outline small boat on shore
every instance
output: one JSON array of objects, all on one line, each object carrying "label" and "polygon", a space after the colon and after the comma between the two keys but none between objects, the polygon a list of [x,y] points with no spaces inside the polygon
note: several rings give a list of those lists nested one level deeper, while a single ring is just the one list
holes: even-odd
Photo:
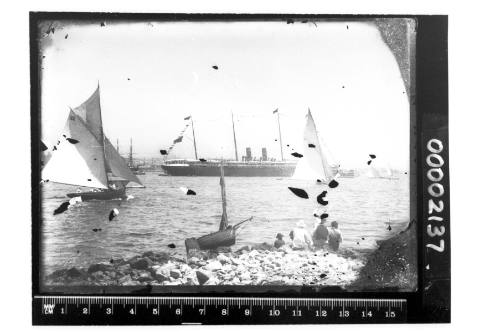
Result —
[{"label": "small boat on shore", "polygon": [[62,135],[57,143],[52,149],[52,156],[42,171],[42,182],[52,182],[83,187],[93,188],[93,190],[84,192],[80,191],[69,193],[68,198],[81,197],[82,201],[95,200],[105,200],[125,198],[126,184],[132,182],[144,187],[140,180],[134,175],[118,152],[104,134],[102,123],[100,101],[99,85],[89,99],[75,109],[71,109]]},{"label": "small boat on shore", "polygon": [[227,203],[226,200],[226,195],[224,173],[224,163],[221,161],[220,168],[220,181],[222,201],[222,213],[221,220],[218,231],[196,238],[189,238],[185,240],[186,250],[188,254],[191,249],[206,250],[212,250],[221,247],[228,247],[234,245],[236,242],[236,231],[246,222],[253,220],[253,217],[242,221],[235,225],[229,225],[226,208]]}]

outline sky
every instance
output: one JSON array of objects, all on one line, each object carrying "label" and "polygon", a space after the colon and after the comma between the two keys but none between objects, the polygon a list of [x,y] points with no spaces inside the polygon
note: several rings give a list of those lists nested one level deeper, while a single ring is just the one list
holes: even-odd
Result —
[{"label": "sky", "polygon": [[[401,74],[395,59],[374,25],[360,22],[327,22],[287,24],[283,21],[271,22],[158,22],[89,24],[62,23],[42,50],[42,140],[50,145],[57,141],[68,115],[69,107],[77,107],[91,95],[99,82],[104,133],[115,145],[118,138],[121,152],[127,152],[131,137],[136,158],[160,157],[159,150],[167,148],[183,129],[186,115],[193,116],[199,158],[234,158],[234,148],[231,118],[233,113],[239,156],[243,155],[246,147],[251,147],[254,156],[260,157],[262,147],[266,147],[271,157],[280,158],[277,118],[273,111],[279,108],[285,159],[291,159],[292,148],[300,153],[306,112],[310,109],[322,140],[330,157],[343,167],[354,168],[365,167],[369,154],[377,154],[377,164],[406,170],[409,166],[409,104]],[[174,148],[170,158],[195,158],[190,127],[184,140]]]}]

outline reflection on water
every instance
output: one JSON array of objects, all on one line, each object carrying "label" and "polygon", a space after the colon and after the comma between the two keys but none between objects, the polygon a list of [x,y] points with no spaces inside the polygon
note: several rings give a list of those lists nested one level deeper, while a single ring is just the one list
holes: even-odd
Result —
[{"label": "reflection on water", "polygon": [[[135,197],[131,200],[95,201],[80,203],[62,214],[53,216],[53,211],[66,199],[65,194],[75,188],[44,182],[42,190],[43,217],[42,228],[42,261],[48,273],[58,268],[72,266],[83,266],[99,261],[133,256],[149,250],[166,252],[168,244],[174,243],[179,254],[185,254],[184,240],[188,237],[197,237],[217,230],[220,219],[221,205],[219,177],[174,177],[158,176],[157,172],[139,176],[147,188],[129,188],[126,193]],[[325,186],[287,178],[246,178],[226,177],[228,216],[231,224],[252,216],[257,217],[240,231],[235,248],[245,245],[265,242],[272,243],[278,231],[287,236],[297,221],[303,219],[312,232],[314,222],[313,213],[319,206],[315,197],[324,190]],[[389,237],[406,227],[409,220],[409,189],[408,176],[397,180],[358,178],[340,178],[338,188],[328,190],[330,220],[337,220],[344,237],[343,246],[362,253],[375,247],[375,241]],[[287,190],[288,186],[303,188],[309,192],[310,200],[300,199]],[[186,196],[179,189],[180,185],[196,190],[197,196]],[[120,214],[112,222],[108,222],[108,214],[112,208],[119,208]],[[92,228],[102,228],[102,232],[93,232]],[[392,231],[386,230],[389,221]]]}]

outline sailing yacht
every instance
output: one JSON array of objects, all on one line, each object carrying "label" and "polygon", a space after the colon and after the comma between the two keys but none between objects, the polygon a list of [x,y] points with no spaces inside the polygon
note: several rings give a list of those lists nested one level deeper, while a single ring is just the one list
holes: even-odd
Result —
[{"label": "sailing yacht", "polygon": [[59,183],[81,187],[93,188],[92,191],[83,192],[79,191],[67,194],[68,197],[81,197],[82,201],[93,200],[106,200],[126,197],[125,193],[127,184],[131,182],[144,187],[140,180],[132,173],[123,159],[104,134],[102,122],[100,100],[100,89],[98,84],[97,89],[86,101],[76,108],[71,109],[62,134],[57,144],[53,147],[52,156],[42,171],[42,181]]},{"label": "sailing yacht", "polygon": [[310,110],[309,109],[306,118],[306,123],[303,135],[303,148],[302,157],[297,164],[297,166],[293,175],[293,179],[308,180],[312,180],[317,182],[326,183],[333,179],[338,172],[338,166],[330,166],[327,158],[325,154],[325,150],[320,141],[315,123]]}]

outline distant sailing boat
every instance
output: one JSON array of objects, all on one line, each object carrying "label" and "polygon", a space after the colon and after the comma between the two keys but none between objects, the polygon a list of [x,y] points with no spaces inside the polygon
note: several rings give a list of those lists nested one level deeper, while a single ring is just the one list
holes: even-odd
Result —
[{"label": "distant sailing boat", "polygon": [[398,180],[399,178],[398,174],[388,167],[385,170],[385,172],[382,172],[378,169],[371,167],[370,167],[367,173],[367,177],[374,179],[383,179],[394,180]]},{"label": "distant sailing boat", "polygon": [[226,247],[234,245],[236,242],[236,231],[242,224],[253,219],[253,216],[233,226],[228,224],[228,220],[226,208],[227,204],[226,200],[226,196],[224,172],[224,162],[221,160],[220,171],[221,173],[220,180],[222,203],[222,214],[218,232],[211,233],[198,238],[188,238],[185,242],[187,253],[191,249],[196,249],[205,250],[216,249],[219,247]]},{"label": "distant sailing boat", "polygon": [[336,172],[334,168],[329,165],[321,144],[318,135],[315,123],[310,110],[309,110],[306,116],[306,123],[303,135],[303,147],[301,152],[303,156],[299,161],[295,170],[293,177],[295,179],[320,181],[321,182],[327,182],[334,178]]},{"label": "distant sailing boat", "polygon": [[42,171],[42,180],[77,186],[95,188],[93,191],[69,193],[67,197],[74,197],[81,196],[82,200],[105,200],[125,197],[125,187],[130,181],[143,186],[140,180],[132,173],[123,159],[104,134],[102,123],[100,101],[100,91],[98,86],[95,92],[82,104],[75,109],[71,109],[63,132],[56,146],[53,147],[53,153],[50,159]]},{"label": "distant sailing boat", "polygon": [[140,167],[145,165],[145,163],[141,164],[137,164],[134,160],[133,155],[132,138],[130,138],[130,148],[128,158],[128,166],[135,175],[144,175],[146,174],[142,168]]}]

